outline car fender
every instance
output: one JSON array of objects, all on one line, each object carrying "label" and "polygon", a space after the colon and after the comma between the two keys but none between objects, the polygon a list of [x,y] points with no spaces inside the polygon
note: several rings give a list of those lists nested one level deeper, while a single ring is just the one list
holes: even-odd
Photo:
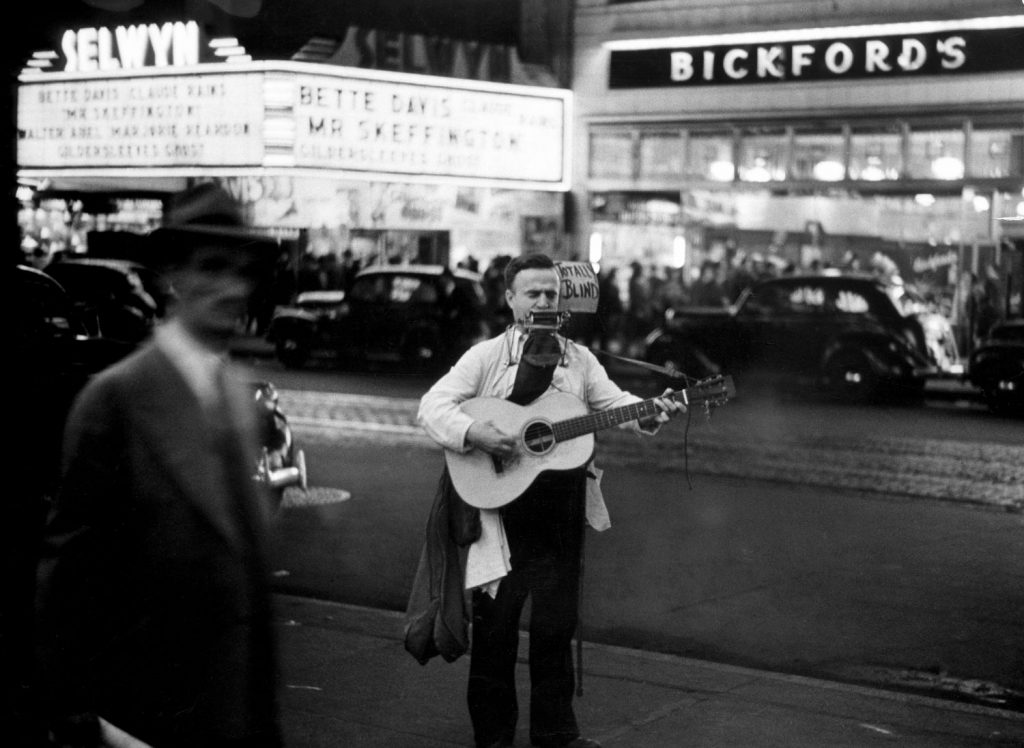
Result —
[{"label": "car fender", "polygon": [[863,356],[877,375],[884,378],[899,378],[910,375],[920,364],[907,348],[894,339],[881,336],[860,335],[852,337],[839,337],[825,346],[819,365],[820,371],[824,372],[830,362],[838,355],[850,351]]},{"label": "car fender", "polygon": [[979,386],[979,382],[983,381],[999,372],[1017,369],[1024,371],[1024,350],[1020,349],[1002,348],[992,348],[976,351],[969,360],[967,375],[969,380]]},{"label": "car fender", "polygon": [[281,337],[299,335],[312,336],[317,324],[317,316],[308,311],[299,309],[279,310],[272,319],[268,327],[267,336],[268,340],[275,340]]}]

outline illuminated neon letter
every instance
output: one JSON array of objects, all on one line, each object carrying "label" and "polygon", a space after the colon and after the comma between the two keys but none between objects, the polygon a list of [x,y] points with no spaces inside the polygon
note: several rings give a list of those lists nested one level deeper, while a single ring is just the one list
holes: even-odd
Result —
[{"label": "illuminated neon letter", "polygon": [[781,46],[777,45],[765,48],[763,47],[758,47],[757,54],[757,78],[766,78],[771,77],[780,79],[784,77],[784,70],[780,65],[783,50]]},{"label": "illuminated neon letter", "polygon": [[728,76],[734,79],[742,79],[749,73],[745,68],[738,68],[736,65],[737,60],[741,58],[745,60],[749,57],[748,53],[742,49],[734,49],[725,54],[723,61],[723,69]]},{"label": "illuminated neon letter", "polygon": [[941,64],[944,69],[950,70],[962,67],[966,60],[966,56],[964,50],[966,44],[965,39],[961,36],[954,36],[944,40],[938,40],[936,44],[937,50],[943,57]]},{"label": "illuminated neon letter", "polygon": [[791,73],[793,77],[801,77],[804,68],[811,64],[812,60],[812,56],[815,51],[815,47],[810,44],[797,44],[792,47],[791,52]]},{"label": "illuminated neon letter", "polygon": [[927,56],[927,52],[924,46],[919,40],[912,38],[907,38],[903,40],[902,51],[897,61],[901,68],[905,71],[914,71],[920,69],[925,63]]},{"label": "illuminated neon letter", "polygon": [[889,48],[882,40],[870,39],[866,41],[865,52],[866,52],[865,67],[866,72],[871,73],[876,71],[890,72],[891,66],[887,60],[889,52]]},{"label": "illuminated neon letter", "polygon": [[694,72],[693,65],[693,55],[687,52],[673,52],[670,56],[670,72],[671,80],[682,82],[690,80],[693,76]]},{"label": "illuminated neon letter", "polygon": [[825,54],[825,61],[826,65],[831,72],[838,75],[845,73],[851,68],[854,60],[854,56],[851,49],[847,44],[840,42],[835,42],[828,47]]}]

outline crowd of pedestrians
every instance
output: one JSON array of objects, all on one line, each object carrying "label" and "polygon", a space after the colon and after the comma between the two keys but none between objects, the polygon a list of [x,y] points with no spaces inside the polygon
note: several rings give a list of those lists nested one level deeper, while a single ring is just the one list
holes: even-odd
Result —
[{"label": "crowd of pedestrians", "polygon": [[668,309],[690,306],[723,307],[735,302],[746,288],[756,281],[797,270],[794,266],[764,260],[760,255],[753,256],[741,255],[733,263],[708,260],[701,264],[694,277],[689,276],[690,268],[646,266],[637,260],[624,267],[614,266],[601,267],[598,274],[599,296],[597,311],[594,315],[571,321],[569,335],[610,352],[634,350],[647,334],[661,323]]},{"label": "crowd of pedestrians", "polygon": [[[595,315],[580,315],[565,326],[566,334],[589,345],[614,352],[636,351],[646,335],[662,323],[667,309],[687,307],[724,307],[736,302],[744,290],[758,280],[800,272],[870,273],[900,282],[898,267],[880,253],[864,262],[851,251],[835,266],[815,260],[802,267],[768,253],[737,251],[720,260],[705,260],[697,268],[646,265],[637,260],[621,266],[609,265],[599,268],[599,304]],[[291,303],[299,292],[348,289],[365,262],[348,248],[340,254],[332,253],[316,256],[308,252],[297,256],[284,250],[270,283],[254,293],[250,318],[250,333],[259,334],[265,332],[275,305]],[[999,314],[998,288],[990,273],[964,275],[963,323],[976,343]],[[512,256],[496,255],[485,266],[470,255],[457,266],[480,274],[486,300],[486,314],[498,330],[512,322],[504,298],[503,272]],[[953,321],[956,316],[954,294],[925,294],[932,309]]]}]

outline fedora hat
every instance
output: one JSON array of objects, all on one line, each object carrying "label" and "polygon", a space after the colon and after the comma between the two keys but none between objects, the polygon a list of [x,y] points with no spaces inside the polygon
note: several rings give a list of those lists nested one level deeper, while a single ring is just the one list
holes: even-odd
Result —
[{"label": "fedora hat", "polygon": [[251,255],[251,259],[272,261],[280,250],[277,240],[245,226],[239,205],[223,187],[211,182],[197,185],[175,194],[166,201],[162,225],[150,232],[146,260],[160,269],[185,262],[195,248],[212,244],[233,248]]}]

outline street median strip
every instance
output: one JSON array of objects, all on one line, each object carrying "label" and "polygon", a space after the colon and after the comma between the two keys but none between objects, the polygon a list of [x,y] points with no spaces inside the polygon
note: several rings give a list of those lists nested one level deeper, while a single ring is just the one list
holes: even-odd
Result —
[{"label": "street median strip", "polygon": [[[621,465],[735,477],[760,479],[806,485],[835,486],[856,490],[991,506],[1014,512],[1024,511],[1024,448],[1002,444],[929,439],[853,438],[811,434],[795,436],[775,435],[772,439],[754,438],[736,429],[718,429],[687,436],[681,429],[665,428],[657,439],[639,439],[635,434],[615,429],[598,433],[601,465]],[[416,422],[417,399],[289,391],[281,393],[281,403],[298,438],[317,443],[362,440],[437,448]]]}]

